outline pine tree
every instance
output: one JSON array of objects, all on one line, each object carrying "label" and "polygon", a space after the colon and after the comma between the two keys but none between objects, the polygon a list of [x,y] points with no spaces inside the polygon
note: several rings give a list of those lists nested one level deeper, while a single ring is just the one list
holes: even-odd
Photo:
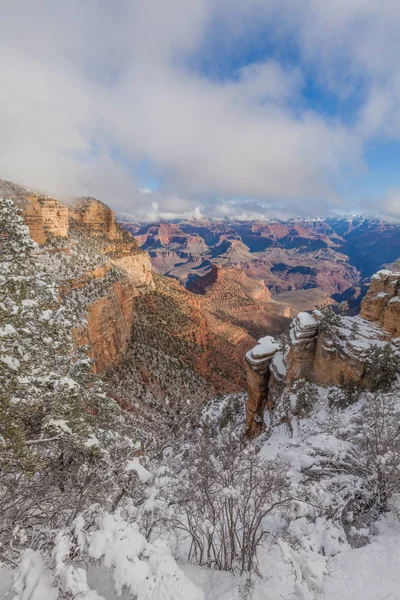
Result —
[{"label": "pine tree", "polygon": [[384,347],[380,347],[376,345],[371,346],[366,362],[366,373],[370,381],[370,386],[373,391],[388,391],[397,375],[399,367],[399,360],[391,344],[387,343]]},{"label": "pine tree", "polygon": [[293,413],[300,418],[308,417],[311,413],[318,399],[317,393],[315,388],[312,383],[303,379],[297,381],[294,390],[297,397],[296,402]]},{"label": "pine tree", "polygon": [[321,309],[322,316],[320,320],[319,325],[321,331],[332,332],[336,327],[340,326],[341,322],[339,315],[335,314],[330,305],[329,305]]}]

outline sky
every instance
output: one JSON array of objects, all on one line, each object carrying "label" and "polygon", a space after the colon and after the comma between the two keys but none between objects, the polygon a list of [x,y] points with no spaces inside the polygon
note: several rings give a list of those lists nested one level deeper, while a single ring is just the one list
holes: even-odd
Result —
[{"label": "sky", "polygon": [[400,2],[394,0],[195,0],[0,0],[0,177],[64,198],[73,195],[94,195],[121,213],[142,221],[188,217],[223,217],[245,219],[325,216],[340,213],[360,213],[396,220],[400,218]]}]

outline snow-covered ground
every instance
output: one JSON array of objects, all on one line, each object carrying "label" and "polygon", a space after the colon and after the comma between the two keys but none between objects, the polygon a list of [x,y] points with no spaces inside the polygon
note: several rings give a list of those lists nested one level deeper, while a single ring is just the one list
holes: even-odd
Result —
[{"label": "snow-covered ground", "polygon": [[[346,409],[334,410],[329,406],[329,388],[317,388],[317,401],[311,416],[303,419],[292,418],[291,427],[278,421],[279,406],[274,425],[252,443],[268,464],[279,463],[287,473],[293,502],[283,509],[271,512],[265,519],[264,526],[270,533],[259,553],[258,562],[259,576],[235,575],[186,562],[187,543],[174,534],[166,535],[178,565],[163,547],[157,560],[158,543],[150,545],[151,553],[141,568],[156,565],[155,586],[145,585],[146,593],[137,597],[142,600],[223,600],[400,600],[400,523],[398,509],[382,514],[376,521],[360,522],[354,518],[347,503],[362,483],[358,475],[338,467],[347,460],[352,449],[357,419],[362,413],[369,396],[362,396],[359,401]],[[126,561],[126,569],[112,559],[88,567],[87,580],[92,592],[76,596],[81,600],[133,600],[134,596],[124,588],[120,597],[113,589],[111,573],[118,571],[117,581],[131,581],[132,591],[136,585],[130,573],[129,562],[121,555],[121,561]],[[222,429],[221,420],[229,406],[230,398],[212,402],[203,412],[204,423]],[[147,472],[136,459],[129,467],[139,474],[144,485],[149,485],[148,497],[157,498],[157,493]],[[243,426],[243,414],[238,408],[243,408],[244,398],[237,399],[233,417],[228,418],[238,432]],[[96,555],[107,557],[117,539],[114,535],[105,533],[101,548]],[[0,570],[0,598],[10,587],[10,571]],[[124,553],[128,547],[135,564],[137,548],[121,533]],[[47,600],[47,598],[28,594],[17,596],[18,600]],[[160,572],[160,565],[172,566],[174,574]],[[182,445],[185,453],[192,442],[190,437]],[[10,593],[7,600],[15,597]]]},{"label": "snow-covered ground", "polygon": [[[296,571],[291,563],[289,554],[273,552],[265,557],[265,571],[270,573],[264,579],[256,582],[253,592],[252,600],[293,600],[297,599],[334,600],[400,600],[400,527],[399,522],[390,515],[382,518],[376,527],[377,532],[372,542],[361,548],[344,550],[325,562],[321,560],[320,573],[316,564],[315,571],[321,582],[321,591],[309,591],[296,577]],[[185,573],[203,592],[206,600],[242,600],[240,579],[229,574],[206,570],[192,565],[185,565],[183,569]],[[312,580],[312,571],[308,573]]]}]

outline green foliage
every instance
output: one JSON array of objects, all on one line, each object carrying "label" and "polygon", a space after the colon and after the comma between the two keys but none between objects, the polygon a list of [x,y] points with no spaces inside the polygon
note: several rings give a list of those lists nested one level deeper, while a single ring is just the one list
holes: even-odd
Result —
[{"label": "green foliage", "polygon": [[[4,526],[0,539],[2,551],[7,552],[8,537],[13,531],[11,524],[23,517],[26,527],[35,522],[39,527],[68,519],[90,502],[111,494],[119,470],[112,470],[113,476],[107,475],[113,462],[124,460],[136,450],[130,415],[123,413],[117,403],[106,394],[103,383],[93,372],[93,363],[82,350],[75,350],[71,330],[80,320],[88,300],[96,291],[90,285],[85,299],[82,291],[78,302],[71,302],[69,297],[60,305],[58,299],[59,285],[76,274],[78,255],[38,251],[12,200],[0,200],[0,480],[0,494],[3,500],[0,509],[0,518]],[[116,272],[110,272],[109,277],[116,277]]]},{"label": "green foliage", "polygon": [[332,332],[336,327],[340,326],[341,322],[340,316],[333,311],[331,306],[326,306],[320,310],[322,315],[319,323],[319,327],[321,331]]},{"label": "green foliage", "polygon": [[344,314],[349,310],[349,305],[348,301],[344,300],[345,301],[340,302],[337,307],[339,313],[343,315]]},{"label": "green foliage", "polygon": [[359,334],[360,330],[360,326],[359,325],[356,321],[352,323],[350,337],[352,340],[356,339]]},{"label": "green foliage", "polygon": [[220,431],[226,427],[230,424],[234,422],[243,407],[238,396],[234,396],[230,401],[231,396],[225,404],[222,409],[219,421],[219,425]]},{"label": "green foliage", "polygon": [[373,345],[370,350],[366,362],[366,373],[370,381],[370,386],[373,391],[388,391],[396,377],[399,367],[399,360],[391,344],[387,343],[385,346],[381,347]]},{"label": "green foliage", "polygon": [[337,407],[343,409],[358,401],[361,391],[360,387],[352,377],[346,379],[343,373],[341,371],[339,384],[338,388],[332,387],[329,393],[329,402],[331,407]]},{"label": "green foliage", "polygon": [[304,418],[309,417],[318,399],[317,392],[314,385],[308,381],[303,379],[297,381],[295,385],[294,389],[296,396],[296,402],[294,408],[293,413],[300,418]]},{"label": "green foliage", "polygon": [[280,348],[282,352],[284,357],[285,357],[289,349],[289,338],[287,334],[283,333],[279,335],[278,340],[280,344]]}]

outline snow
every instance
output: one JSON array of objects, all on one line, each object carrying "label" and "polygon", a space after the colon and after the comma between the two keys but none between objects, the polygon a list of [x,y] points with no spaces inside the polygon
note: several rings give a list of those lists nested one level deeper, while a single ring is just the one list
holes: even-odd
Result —
[{"label": "snow", "polygon": [[100,445],[99,441],[96,436],[92,435],[84,442],[85,447],[89,448]]},{"label": "snow", "polygon": [[14,583],[14,590],[16,593],[15,600],[57,600],[58,596],[58,591],[53,587],[51,574],[47,570],[44,562],[40,554],[30,549],[24,551],[20,561],[18,573],[17,577]]},{"label": "snow", "polygon": [[278,375],[278,376],[285,377],[286,375],[287,369],[282,352],[278,352],[274,357],[271,364],[272,367]]},{"label": "snow", "polygon": [[95,559],[102,559],[106,568],[111,569],[116,592],[121,595],[125,587],[129,590],[133,596],[143,600],[204,600],[202,592],[186,578],[178,567],[165,542],[157,539],[152,545],[140,534],[135,524],[128,524],[117,515],[105,514],[99,519],[99,530],[91,535],[88,546],[88,555]]},{"label": "snow", "polygon": [[0,327],[0,337],[3,337],[16,335],[17,332],[16,331],[14,327],[10,324],[6,324],[2,327]]},{"label": "snow", "polygon": [[315,328],[317,324],[316,320],[315,319],[311,314],[304,312],[300,312],[297,316],[298,322],[299,320],[300,327],[305,329],[310,328]]},{"label": "snow", "polygon": [[69,434],[72,434],[72,430],[70,428],[67,424],[65,420],[61,419],[49,419],[48,424],[47,422],[48,427],[54,428],[59,430],[61,432]]},{"label": "snow", "polygon": [[136,472],[140,480],[141,481],[145,483],[146,482],[151,478],[151,475],[149,471],[143,467],[137,458],[133,458],[135,459],[128,461],[127,465],[125,470],[128,472],[132,471]]},{"label": "snow", "polygon": [[393,274],[392,271],[385,269],[383,269],[379,271],[372,276],[371,279],[377,280],[388,277],[389,276]]},{"label": "snow", "polygon": [[67,386],[71,390],[80,388],[79,387],[79,385],[76,381],[69,377],[62,377],[57,383],[57,387],[63,386]]},{"label": "snow", "polygon": [[42,312],[39,317],[40,320],[46,322],[50,320],[52,316],[53,312],[52,310],[48,309],[49,310],[42,311]]},{"label": "snow", "polygon": [[[284,539],[279,533],[280,522],[271,518],[265,527],[278,537],[272,538],[264,548],[259,563],[261,578],[254,578],[250,599],[255,600],[276,600],[280,598],[292,598],[296,600],[400,600],[400,523],[393,513],[388,514],[375,524],[371,541],[361,548],[351,548],[341,525],[321,514],[321,507],[326,506],[331,511],[334,505],[334,497],[326,482],[317,479],[308,489],[308,502],[299,502],[290,510],[289,525]],[[281,460],[287,464],[294,491],[301,497],[305,470],[312,468],[318,472],[323,456],[332,456],[333,463],[341,461],[349,448],[346,436],[336,437],[350,427],[351,420],[360,410],[362,401],[340,412],[337,424],[329,425],[329,417],[327,409],[327,389],[319,388],[319,402],[311,418],[303,421],[294,420],[292,435],[285,425],[276,425],[268,437],[259,438],[261,453],[266,459]],[[182,570],[204,592],[205,600],[242,600],[246,582],[245,578],[181,563]],[[347,485],[346,478],[333,476],[333,480],[340,490]],[[351,522],[352,516],[349,512],[347,517]],[[400,504],[396,498],[396,507]]]},{"label": "snow", "polygon": [[323,596],[324,600],[400,600],[400,526],[390,514],[377,523],[377,535],[371,543],[361,548],[349,550],[336,555],[329,563],[329,574],[326,578]]},{"label": "snow", "polygon": [[251,363],[256,364],[263,361],[263,360],[272,356],[278,351],[279,347],[279,343],[271,336],[266,336],[259,339],[257,345],[246,354],[246,357]]},{"label": "snow", "polygon": [[11,370],[16,371],[19,369],[20,365],[20,361],[17,359],[9,355],[2,355],[4,356],[0,356],[0,361],[7,365]]},{"label": "snow", "polygon": [[279,349],[279,345],[272,336],[266,336],[258,340],[257,346],[252,350],[252,354],[254,358],[260,358],[264,356],[272,354]]}]

